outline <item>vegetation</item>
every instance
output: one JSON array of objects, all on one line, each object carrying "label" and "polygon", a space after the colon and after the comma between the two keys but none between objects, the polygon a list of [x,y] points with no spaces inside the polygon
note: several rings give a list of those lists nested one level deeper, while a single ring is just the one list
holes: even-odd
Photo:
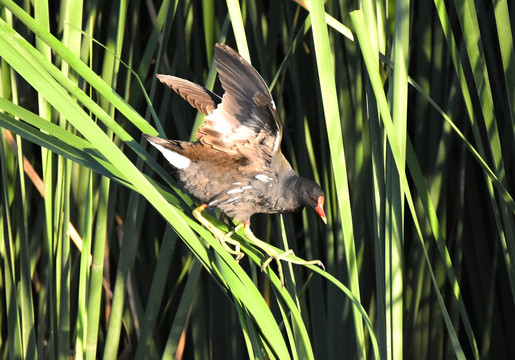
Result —
[{"label": "vegetation", "polygon": [[[515,225],[514,217],[515,53],[513,45],[514,10],[508,1],[325,1],[192,1],[0,1],[0,269],[0,359],[256,358],[283,359],[515,358],[512,340],[515,317]],[[222,94],[213,62],[214,43],[226,42],[251,61],[271,88],[284,125],[283,151],[299,174],[315,179],[326,190],[327,227],[310,208],[294,215],[253,217],[253,233],[280,249],[291,248],[303,259],[321,259],[327,269],[285,265],[286,286],[281,288],[273,263],[261,273],[264,255],[239,236],[246,256],[237,264],[210,233],[193,219],[191,212],[198,203],[179,187],[160,156],[146,144],[141,133],[184,139],[191,138],[203,118],[155,78],[156,73],[172,74],[193,81]],[[227,230],[233,226],[213,211],[212,223]]]}]

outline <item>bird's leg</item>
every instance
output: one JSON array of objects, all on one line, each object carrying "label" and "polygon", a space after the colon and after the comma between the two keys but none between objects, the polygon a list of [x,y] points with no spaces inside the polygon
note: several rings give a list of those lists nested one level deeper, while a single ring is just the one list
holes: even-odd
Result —
[{"label": "bird's leg", "polygon": [[[244,255],[244,253],[240,251],[240,243],[237,241],[231,238],[233,231],[226,233],[219,229],[208,221],[201,213],[207,208],[207,204],[203,204],[193,210],[194,217],[212,233],[226,250],[226,251],[235,256],[235,260],[238,262]],[[229,245],[233,246],[234,248],[233,250]]]},{"label": "bird's leg", "polygon": [[282,268],[281,260],[291,263],[299,265],[317,265],[324,269],[325,269],[323,263],[319,260],[314,260],[310,261],[293,259],[288,257],[290,255],[295,255],[292,249],[289,249],[281,253],[280,253],[269,245],[269,244],[257,238],[253,233],[250,228],[250,221],[248,220],[243,223],[239,224],[235,229],[235,231],[239,230],[243,225],[245,236],[256,246],[265,252],[269,257],[263,264],[261,267],[261,271],[265,269],[274,258],[277,263],[278,269],[278,273],[280,280],[282,286],[284,286],[284,276]]}]

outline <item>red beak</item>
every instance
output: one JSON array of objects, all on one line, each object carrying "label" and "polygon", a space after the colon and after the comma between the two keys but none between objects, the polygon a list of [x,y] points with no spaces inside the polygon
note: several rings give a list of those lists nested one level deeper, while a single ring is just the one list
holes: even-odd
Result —
[{"label": "red beak", "polygon": [[317,205],[315,209],[325,224],[327,224],[327,220],[324,209],[324,204],[325,200],[324,196],[319,196],[318,200],[317,201]]}]

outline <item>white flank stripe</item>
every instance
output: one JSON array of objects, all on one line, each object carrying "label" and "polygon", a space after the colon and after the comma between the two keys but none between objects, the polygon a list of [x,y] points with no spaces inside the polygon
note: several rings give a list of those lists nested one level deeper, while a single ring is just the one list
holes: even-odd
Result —
[{"label": "white flank stripe", "polygon": [[260,175],[256,175],[255,178],[263,182],[268,182],[272,179],[264,174],[258,174]]},{"label": "white flank stripe", "polygon": [[229,194],[242,193],[243,191],[243,190],[239,188],[236,188],[232,189],[228,191],[227,190],[227,194]]},{"label": "white flank stripe", "polygon": [[183,169],[187,168],[190,164],[191,160],[186,157],[181,155],[155,143],[151,142],[151,144],[159,150],[168,161],[170,164],[179,169]]},{"label": "white flank stripe", "polygon": [[247,190],[252,188],[252,186],[248,185],[244,186],[240,189],[244,190]]},{"label": "white flank stripe", "polygon": [[231,198],[227,200],[220,205],[222,205],[232,202],[239,199],[241,197],[235,197]]}]

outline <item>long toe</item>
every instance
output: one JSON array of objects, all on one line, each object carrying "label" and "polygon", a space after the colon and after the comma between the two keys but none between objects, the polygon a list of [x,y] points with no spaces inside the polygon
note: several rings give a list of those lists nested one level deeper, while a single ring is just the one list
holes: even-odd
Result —
[{"label": "long toe", "polygon": [[196,219],[210,231],[224,248],[228,252],[235,257],[235,259],[237,262],[244,257],[244,253],[240,251],[240,243],[236,240],[232,239],[231,237],[234,232],[235,231],[231,231],[227,233],[219,229],[211,223],[202,215],[202,211],[206,209],[207,205],[203,204],[193,210],[193,214]]}]

